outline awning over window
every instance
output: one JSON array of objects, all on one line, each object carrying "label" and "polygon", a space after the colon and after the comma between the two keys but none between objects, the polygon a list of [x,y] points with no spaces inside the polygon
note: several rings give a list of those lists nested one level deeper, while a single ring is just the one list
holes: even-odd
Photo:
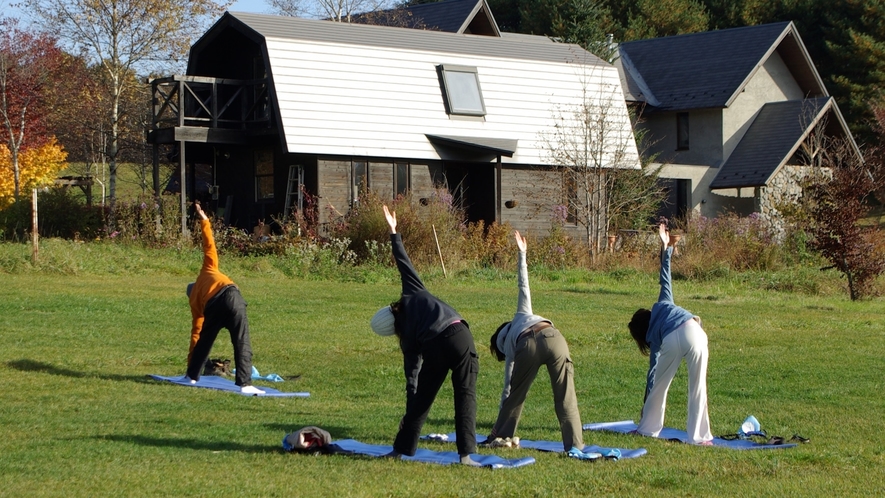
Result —
[{"label": "awning over window", "polygon": [[451,147],[467,151],[484,153],[485,154],[491,153],[508,157],[512,157],[516,150],[517,146],[517,140],[513,139],[506,139],[488,138],[426,134],[426,136],[433,144]]}]

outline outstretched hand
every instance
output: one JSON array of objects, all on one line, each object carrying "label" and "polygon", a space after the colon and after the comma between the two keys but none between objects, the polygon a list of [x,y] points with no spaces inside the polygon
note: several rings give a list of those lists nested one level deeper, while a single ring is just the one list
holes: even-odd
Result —
[{"label": "outstretched hand", "polygon": [[661,223],[659,226],[659,233],[664,249],[668,246],[670,242],[670,236],[667,228],[665,224]]},{"label": "outstretched hand", "polygon": [[518,248],[520,252],[526,252],[527,246],[526,238],[520,234],[518,230],[514,230],[514,235],[516,242]]},{"label": "outstretched hand", "polygon": [[194,207],[198,216],[203,220],[209,219],[203,210],[198,200],[194,202]]},{"label": "outstretched hand", "polygon": [[386,205],[383,205],[383,210],[388,224],[390,229],[390,234],[396,234],[396,228],[397,224],[396,215],[395,211],[391,212]]}]

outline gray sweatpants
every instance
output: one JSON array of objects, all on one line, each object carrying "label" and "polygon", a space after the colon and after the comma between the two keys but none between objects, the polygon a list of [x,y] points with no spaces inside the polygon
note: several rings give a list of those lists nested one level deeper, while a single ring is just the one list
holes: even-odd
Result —
[{"label": "gray sweatpants", "polygon": [[491,437],[512,437],[515,433],[527,395],[541,365],[546,365],[550,378],[554,399],[554,404],[561,431],[564,451],[568,451],[573,447],[583,450],[582,426],[577,404],[574,383],[574,369],[566,340],[557,329],[550,327],[539,331],[525,333],[518,339],[511,378],[509,395],[502,403],[497,420],[491,433]]}]

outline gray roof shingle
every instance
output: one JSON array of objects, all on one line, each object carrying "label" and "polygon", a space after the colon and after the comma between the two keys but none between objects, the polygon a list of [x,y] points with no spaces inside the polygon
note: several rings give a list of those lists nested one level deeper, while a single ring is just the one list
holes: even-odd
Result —
[{"label": "gray roof shingle", "polygon": [[832,105],[832,97],[820,97],[808,99],[768,103],[763,106],[743,137],[718,173],[709,188],[713,189],[765,186],[772,176],[792,155],[807,132]]},{"label": "gray roof shingle", "polygon": [[790,21],[770,24],[626,42],[620,45],[620,50],[625,51],[654,96],[661,104],[654,109],[670,111],[725,107],[730,100],[786,31],[791,25]]},{"label": "gray roof shingle", "polygon": [[[249,13],[228,12],[204,37],[232,19],[241,23],[262,37],[305,40],[322,42],[416,50],[467,55],[474,55],[510,59],[533,60],[560,63],[580,63],[590,66],[607,65],[609,64],[576,45],[563,43],[553,43],[542,37],[543,43],[523,37],[497,37],[371,25],[346,23]],[[194,46],[203,44],[202,38]]]}]

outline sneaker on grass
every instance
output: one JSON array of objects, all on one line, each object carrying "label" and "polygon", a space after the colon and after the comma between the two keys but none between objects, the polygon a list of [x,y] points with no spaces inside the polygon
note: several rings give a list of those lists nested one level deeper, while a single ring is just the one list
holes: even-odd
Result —
[{"label": "sneaker on grass", "polygon": [[262,390],[254,386],[250,385],[246,386],[242,386],[240,390],[241,393],[248,394],[265,394],[265,391]]}]

